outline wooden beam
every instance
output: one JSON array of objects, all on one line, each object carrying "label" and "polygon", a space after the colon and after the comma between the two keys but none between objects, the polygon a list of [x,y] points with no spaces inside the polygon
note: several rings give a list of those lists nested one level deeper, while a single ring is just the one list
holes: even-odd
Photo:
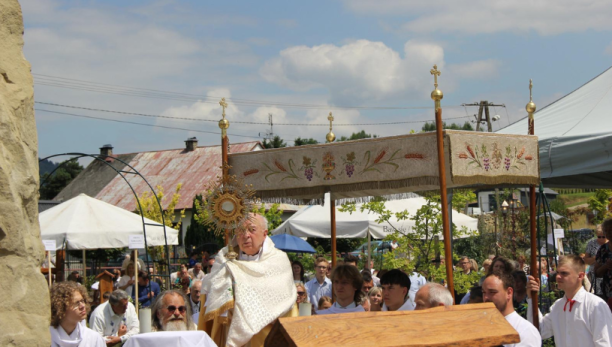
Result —
[{"label": "wooden beam", "polygon": [[[521,342],[519,335],[505,319],[492,303],[442,307],[418,311],[373,312],[352,313],[303,317],[292,317],[282,318],[273,326],[264,346],[274,347],[279,346],[377,346],[381,347],[444,346],[466,347],[470,346],[496,346]],[[466,322],[469,322],[470,328],[466,329]]]},{"label": "wooden beam", "polygon": [[336,253],[336,212],[335,201],[334,199],[330,199],[330,205],[331,227],[331,241],[332,263],[332,269],[336,267],[337,258]]}]

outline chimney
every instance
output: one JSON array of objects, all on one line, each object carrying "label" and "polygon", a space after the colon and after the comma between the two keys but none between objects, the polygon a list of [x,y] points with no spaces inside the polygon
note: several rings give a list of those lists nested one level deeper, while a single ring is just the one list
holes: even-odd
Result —
[{"label": "chimney", "polygon": [[100,149],[100,156],[112,156],[113,154],[113,146],[110,144],[104,144]]},{"label": "chimney", "polygon": [[195,137],[190,137],[192,138],[188,138],[185,142],[186,146],[186,151],[193,151],[197,148],[198,142],[197,138]]}]

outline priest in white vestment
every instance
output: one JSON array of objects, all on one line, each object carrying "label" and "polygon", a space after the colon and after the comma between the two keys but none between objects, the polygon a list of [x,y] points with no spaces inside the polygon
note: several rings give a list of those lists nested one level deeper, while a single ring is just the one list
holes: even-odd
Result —
[{"label": "priest in white vestment", "polygon": [[[251,214],[249,218],[237,232],[232,241],[217,254],[211,273],[204,278],[202,286],[202,306],[197,329],[206,331],[218,346],[262,346],[275,320],[283,316],[297,316],[298,311],[296,304],[297,293],[293,280],[291,264],[286,254],[274,247],[274,243],[267,237],[268,231],[266,219],[262,215]],[[232,259],[232,252],[237,253],[237,259]]]}]

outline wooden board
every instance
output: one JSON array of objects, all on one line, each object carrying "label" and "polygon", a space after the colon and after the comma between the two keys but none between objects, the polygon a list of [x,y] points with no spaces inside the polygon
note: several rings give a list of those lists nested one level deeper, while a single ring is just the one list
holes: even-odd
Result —
[{"label": "wooden board", "polygon": [[492,303],[486,303],[437,308],[419,311],[353,313],[304,317],[280,318],[273,327],[266,341],[266,347],[287,346],[299,347],[304,346],[372,346],[389,347],[430,346],[496,346],[521,342],[519,336]]}]

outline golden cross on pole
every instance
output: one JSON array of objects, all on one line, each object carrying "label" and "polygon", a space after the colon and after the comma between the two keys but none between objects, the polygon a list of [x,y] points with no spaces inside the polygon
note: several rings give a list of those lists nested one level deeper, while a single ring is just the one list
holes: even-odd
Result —
[{"label": "golden cross on pole", "polygon": [[221,105],[222,109],[222,116],[224,119],[226,115],[225,110],[227,106],[228,108],[228,105],[225,100],[225,98],[222,98],[220,102],[218,103]]},{"label": "golden cross on pole", "polygon": [[529,87],[530,93],[530,101],[532,101],[532,90],[533,86],[532,79],[530,79]]},{"label": "golden cross on pole", "polygon": [[438,69],[437,71],[437,65],[434,65],[432,70],[430,70],[430,75],[431,73],[434,77],[434,85],[436,89],[438,86],[437,77],[441,75],[441,73]]},{"label": "golden cross on pole", "polygon": [[330,112],[328,118],[328,119],[330,123],[330,130],[328,134],[326,136],[326,140],[330,143],[334,141],[335,139],[335,135],[332,131],[332,123],[334,120],[334,116],[333,118],[332,112]]}]

